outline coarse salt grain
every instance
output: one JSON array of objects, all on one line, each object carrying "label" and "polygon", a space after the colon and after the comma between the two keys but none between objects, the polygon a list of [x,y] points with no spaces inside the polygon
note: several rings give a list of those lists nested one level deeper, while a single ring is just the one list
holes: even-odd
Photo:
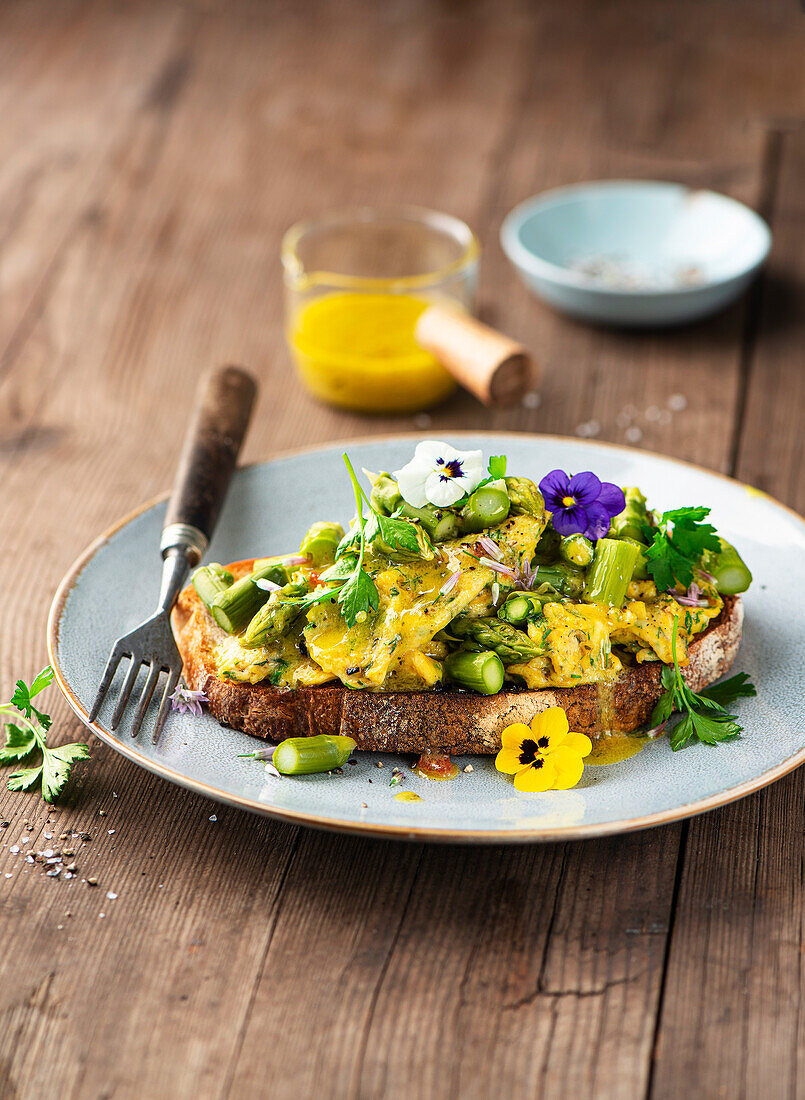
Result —
[{"label": "coarse salt grain", "polygon": [[211,822],[215,822],[217,821],[217,817],[216,815],[212,815],[209,817],[209,821]]},{"label": "coarse salt grain", "polygon": [[108,900],[116,900],[119,896],[115,893],[110,891],[108,892],[107,892],[106,896]]},{"label": "coarse salt grain", "polygon": [[13,873],[7,872],[5,874],[5,878],[8,879],[9,879],[13,877]]},{"label": "coarse salt grain", "polygon": [[115,833],[115,829],[109,829],[108,832],[109,836],[110,835]]},{"label": "coarse salt grain", "polygon": [[26,836],[22,838],[21,839],[21,844],[27,844],[31,842],[32,838],[30,836]]},{"label": "coarse salt grain", "polygon": [[9,850],[12,854],[18,854],[20,851],[20,846],[15,844],[15,845],[11,846]]}]

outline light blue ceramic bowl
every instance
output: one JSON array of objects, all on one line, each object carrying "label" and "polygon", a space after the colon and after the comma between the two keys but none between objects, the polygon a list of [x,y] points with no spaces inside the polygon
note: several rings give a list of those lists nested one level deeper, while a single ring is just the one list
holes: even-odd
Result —
[{"label": "light blue ceramic bowl", "polygon": [[551,305],[578,318],[606,324],[643,327],[680,324],[702,318],[726,306],[744,291],[768,255],[772,234],[763,219],[745,205],[715,192],[691,189],[677,184],[647,181],[605,181],[563,187],[529,199],[510,212],[501,228],[501,246],[527,287]]}]

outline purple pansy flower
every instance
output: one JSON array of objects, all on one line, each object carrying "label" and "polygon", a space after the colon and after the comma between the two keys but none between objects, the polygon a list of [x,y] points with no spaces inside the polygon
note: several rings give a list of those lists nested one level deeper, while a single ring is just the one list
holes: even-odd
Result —
[{"label": "purple pansy flower", "polygon": [[625,509],[625,499],[623,491],[615,484],[601,481],[593,472],[587,471],[570,476],[562,470],[556,469],[547,474],[539,484],[546,506],[551,512],[554,529],[562,536],[581,533],[591,540],[596,540],[605,536],[609,530],[611,519]]}]

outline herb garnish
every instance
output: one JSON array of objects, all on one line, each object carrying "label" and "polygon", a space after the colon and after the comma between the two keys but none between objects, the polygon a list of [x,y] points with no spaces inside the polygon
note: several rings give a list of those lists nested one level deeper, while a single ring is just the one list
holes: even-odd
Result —
[{"label": "herb garnish", "polygon": [[709,745],[736,739],[743,730],[733,714],[728,713],[725,708],[737,699],[756,695],[756,690],[745,673],[739,674],[698,694],[687,687],[681,675],[676,653],[678,626],[678,616],[675,616],[672,637],[673,668],[664,664],[662,671],[662,684],[665,690],[652,712],[650,725],[654,727],[667,722],[674,711],[680,711],[680,718],[671,729],[670,742],[673,752],[683,749],[695,738]]},{"label": "herb garnish", "polygon": [[28,790],[41,781],[41,793],[46,802],[53,802],[63,790],[69,777],[71,764],[74,760],[88,758],[89,747],[82,743],[73,743],[53,748],[47,746],[46,740],[52,719],[34,706],[32,700],[53,682],[54,674],[52,668],[48,666],[36,676],[30,687],[22,680],[18,680],[10,702],[0,704],[0,715],[14,715],[16,720],[5,725],[6,743],[0,749],[0,764],[22,763],[38,751],[42,757],[41,763],[18,770],[8,777],[8,789],[14,791]]},{"label": "herb garnish", "polygon": [[710,513],[710,509],[705,507],[679,508],[662,513],[656,528],[644,525],[644,533],[652,541],[645,553],[648,570],[660,591],[666,591],[673,588],[677,582],[687,589],[693,579],[695,569],[706,550],[719,551],[720,543],[715,529],[711,524],[702,522]]}]

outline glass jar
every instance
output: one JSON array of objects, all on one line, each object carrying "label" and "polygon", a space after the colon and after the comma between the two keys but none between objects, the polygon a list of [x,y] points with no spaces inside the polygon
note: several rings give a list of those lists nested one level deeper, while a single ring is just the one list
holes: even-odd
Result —
[{"label": "glass jar", "polygon": [[302,384],[316,397],[334,405],[371,413],[397,413],[423,410],[444,400],[455,389],[455,380],[430,353],[419,347],[413,335],[418,317],[433,301],[456,305],[470,312],[474,311],[480,249],[476,237],[465,223],[447,214],[412,207],[385,210],[365,208],[331,214],[293,226],[283,237],[282,251],[285,285],[285,324],[287,341]]}]

